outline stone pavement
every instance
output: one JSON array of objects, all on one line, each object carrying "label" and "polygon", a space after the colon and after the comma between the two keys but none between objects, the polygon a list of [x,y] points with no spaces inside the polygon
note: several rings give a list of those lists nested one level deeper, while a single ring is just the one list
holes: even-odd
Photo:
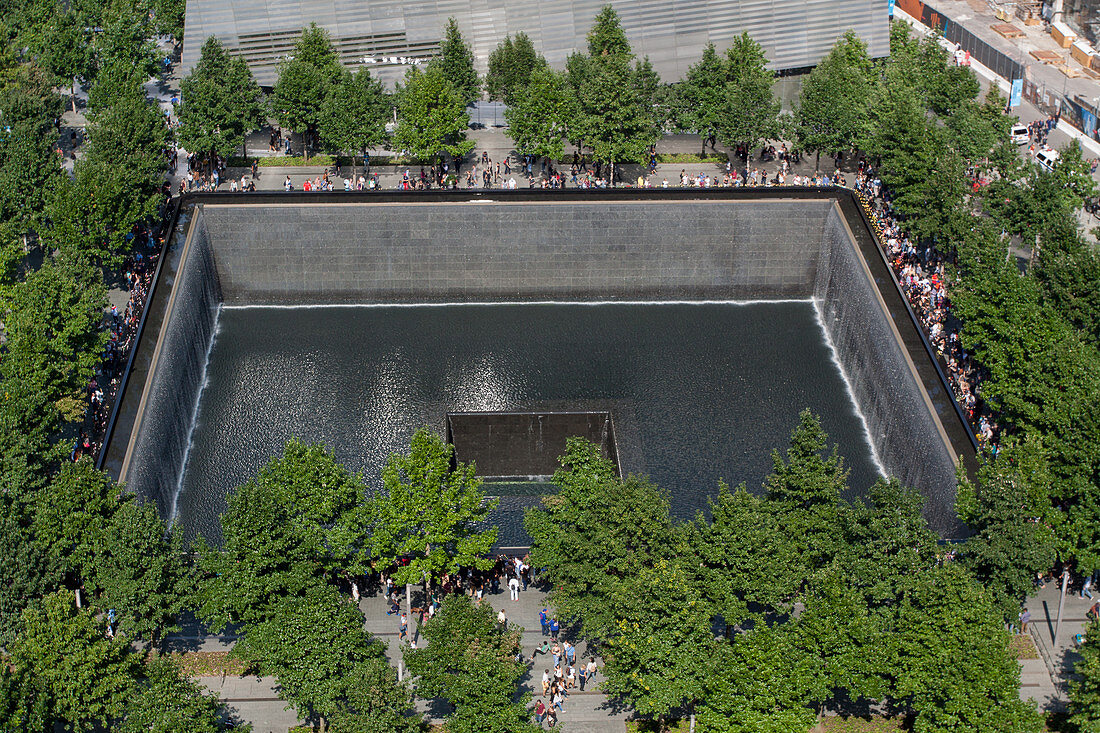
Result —
[{"label": "stone pavement", "polygon": [[[1084,633],[1088,625],[1086,613],[1095,600],[1078,598],[1079,585],[1071,583],[1066,595],[1061,627],[1055,640],[1060,591],[1060,579],[1056,582],[1048,582],[1045,588],[1039,589],[1025,602],[1031,613],[1031,623],[1029,632],[1039,651],[1043,665],[1048,674],[1049,686],[1028,687],[1027,684],[1036,684],[1042,680],[1037,664],[1025,665],[1025,673],[1030,669],[1032,675],[1022,679],[1022,692],[1036,691],[1036,699],[1047,698],[1050,709],[1060,710],[1067,701],[1068,681],[1072,678],[1074,665],[1080,658],[1076,651],[1075,635]],[[1100,594],[1094,592],[1095,599],[1100,601]]]},{"label": "stone pavement", "polygon": [[[299,722],[297,714],[277,696],[274,677],[199,677],[199,682],[218,695],[241,720],[252,724],[254,733],[284,733]],[[567,733],[622,733],[629,711],[615,708],[605,695],[589,685],[584,693],[574,689],[559,716],[558,730]],[[539,621],[539,612],[546,602],[545,591],[530,585],[527,591],[520,591],[518,601],[511,601],[506,587],[495,593],[487,593],[483,602],[498,610],[503,607],[509,622],[523,628],[521,641],[524,657],[529,659],[543,638]],[[393,666],[403,671],[400,661],[403,644],[399,639],[399,616],[387,614],[388,605],[377,588],[365,590],[359,605],[364,614],[366,630],[385,645],[387,657]],[[174,651],[228,651],[237,640],[232,631],[220,636],[205,635],[197,623],[190,622],[177,634],[170,635],[166,645]],[[520,684],[520,690],[533,692],[533,704],[541,695],[541,672],[552,667],[550,656],[539,655]],[[417,709],[438,723],[448,714],[447,705],[441,701],[430,702],[417,699]],[[577,642],[578,661],[589,659],[587,645],[563,631],[562,638]],[[414,586],[412,601],[414,607],[421,603],[419,589]],[[417,639],[415,617],[410,617],[410,631]],[[602,670],[602,659],[597,656],[597,663]],[[595,688],[603,677],[598,673]],[[427,643],[421,638],[417,644]]]}]

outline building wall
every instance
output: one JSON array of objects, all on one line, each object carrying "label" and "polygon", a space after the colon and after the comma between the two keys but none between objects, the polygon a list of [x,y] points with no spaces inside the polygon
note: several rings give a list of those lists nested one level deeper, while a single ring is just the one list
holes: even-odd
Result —
[{"label": "building wall", "polygon": [[[196,63],[203,40],[212,34],[247,59],[260,85],[271,86],[276,78],[276,61],[290,52],[301,29],[312,21],[329,30],[345,64],[358,66],[366,56],[379,61],[368,66],[388,84],[402,76],[405,66],[388,61],[397,58],[427,60],[437,50],[443,24],[454,15],[465,37],[472,43],[477,65],[483,73],[490,53],[506,35],[525,31],[552,65],[561,68],[570,52],[587,47],[585,37],[597,12],[607,0],[470,0],[462,4],[440,0],[408,3],[391,0],[191,0],[187,3],[183,58],[184,74]],[[868,43],[871,56],[888,55],[888,12],[884,0],[677,0],[671,3],[657,0],[612,0],[637,56],[649,56],[661,78],[676,81],[697,60],[708,41],[723,49],[744,30],[765,47],[772,67],[778,70],[814,66],[846,30],[853,29]]]}]

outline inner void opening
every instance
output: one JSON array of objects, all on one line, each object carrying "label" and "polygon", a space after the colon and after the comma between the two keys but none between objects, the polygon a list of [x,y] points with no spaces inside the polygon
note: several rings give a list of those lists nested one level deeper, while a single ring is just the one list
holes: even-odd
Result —
[{"label": "inner void opening", "polygon": [[[200,533],[215,543],[220,540],[217,517],[225,509],[228,492],[251,477],[292,437],[325,443],[353,470],[362,470],[369,487],[377,487],[387,454],[406,449],[411,435],[421,425],[444,433],[448,413],[492,411],[612,413],[617,459],[623,474],[645,474],[669,493],[674,514],[689,519],[716,493],[721,480],[759,490],[772,465],[771,450],[783,450],[802,408],[816,412],[850,468],[851,495],[862,495],[881,474],[862,420],[810,299],[786,301],[626,304],[534,304],[284,307],[222,307],[179,492],[171,504],[189,539]],[[521,511],[539,500],[536,493],[503,495],[495,517],[501,546],[527,545]]]}]

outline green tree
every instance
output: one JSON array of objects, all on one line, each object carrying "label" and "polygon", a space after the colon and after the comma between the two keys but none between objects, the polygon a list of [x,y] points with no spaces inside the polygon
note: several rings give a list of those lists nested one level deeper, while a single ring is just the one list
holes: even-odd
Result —
[{"label": "green tree", "polygon": [[44,229],[44,215],[49,195],[62,181],[59,157],[48,136],[30,124],[20,124],[10,130],[0,132],[0,236],[3,255],[0,261],[0,284],[11,283],[28,250],[33,236]]},{"label": "green tree", "polygon": [[1021,701],[1019,694],[1019,666],[1008,646],[1008,638],[1001,616],[988,597],[959,566],[950,563],[942,567],[933,568],[916,578],[900,609],[900,624],[891,635],[892,671],[896,678],[892,697],[907,704],[915,715],[913,732],[1010,730],[1036,733],[1042,729],[1042,723],[1033,703]]},{"label": "green tree", "polygon": [[331,80],[335,80],[341,67],[338,55],[327,31],[312,22],[307,28],[303,28],[302,33],[296,44],[294,52],[294,59],[298,61],[309,65],[321,71]]},{"label": "green tree", "polygon": [[53,78],[40,66],[33,63],[22,63],[7,71],[0,82],[0,122],[3,128],[10,127],[14,129],[27,124],[31,125],[33,130],[39,134],[50,134],[48,130],[55,126],[61,115],[62,102],[53,89]]},{"label": "green tree", "polygon": [[712,660],[707,692],[699,708],[698,718],[703,730],[730,733],[786,733],[810,729],[816,716],[806,705],[809,695],[809,682],[817,675],[819,662],[801,649],[790,629],[783,626],[760,625],[749,632],[736,635],[729,645],[718,645]]},{"label": "green tree", "polygon": [[[302,715],[318,719],[323,730],[329,720],[339,716],[347,722],[372,720],[381,726],[375,730],[412,732],[418,722],[411,714],[409,693],[385,662],[382,646],[370,638],[363,629],[363,618],[359,610],[342,599],[333,588],[316,585],[303,596],[277,599],[268,618],[249,626],[232,653],[256,665],[262,673],[277,677],[280,695]],[[382,684],[378,689],[368,690],[354,688],[366,679]],[[378,667],[386,668],[387,674],[378,674]],[[353,699],[357,707],[353,709],[348,702]]]},{"label": "green tree", "polygon": [[312,135],[316,130],[321,118],[321,110],[330,88],[339,79],[341,68],[336,52],[326,31],[312,22],[309,27],[304,29],[296,45],[293,57],[279,65],[277,80],[270,96],[271,111],[280,124],[290,129]]},{"label": "green tree", "polygon": [[353,73],[343,70],[337,82],[332,85],[322,107],[319,128],[322,146],[332,152],[361,153],[382,143],[385,137],[385,125],[389,107],[384,96],[381,83],[371,77],[365,67]]},{"label": "green tree", "polygon": [[826,456],[828,438],[820,424],[820,420],[807,409],[800,414],[799,423],[792,432],[786,457],[773,450],[773,471],[766,479],[764,487],[768,499],[774,502],[782,523],[789,534],[806,573],[827,565],[843,548],[843,512],[840,506],[840,496],[846,491],[848,472],[835,448]]},{"label": "green tree", "polygon": [[695,705],[704,698],[711,658],[715,645],[710,618],[702,598],[682,567],[662,558],[651,566],[639,567],[637,573],[623,580],[613,591],[610,598],[610,612],[614,620],[612,633],[606,640],[607,650],[604,670],[606,677],[601,689],[625,700],[638,715],[657,717],[661,729],[673,711],[685,710],[694,715]]},{"label": "green tree", "polygon": [[806,688],[805,702],[814,704],[819,718],[824,714],[826,704],[842,690],[850,700],[880,700],[886,690],[881,674],[888,656],[883,652],[884,640],[880,626],[868,612],[867,604],[858,593],[848,588],[838,572],[825,572],[814,579],[809,590],[801,599],[805,607],[794,623],[792,631],[797,646],[813,663],[803,672],[802,681]]},{"label": "green tree", "polygon": [[854,149],[860,140],[864,137],[872,91],[872,66],[866,44],[850,29],[836,43],[828,56],[817,65],[803,83],[796,118],[796,136],[800,146],[817,154],[815,167],[819,167],[820,152],[835,153]]},{"label": "green tree", "polygon": [[701,511],[688,529],[688,541],[695,555],[694,570],[695,580],[710,608],[710,614],[722,618],[728,629],[754,617],[761,622],[763,614],[779,612],[789,607],[802,580],[793,546],[772,503],[749,493],[742,484],[733,492],[721,483],[717,497],[709,500],[709,519]]},{"label": "green tree", "polygon": [[185,15],[185,0],[155,0],[152,2],[153,22],[154,28],[158,34],[171,36],[178,43],[182,45]]},{"label": "green tree", "polygon": [[176,619],[186,603],[190,584],[181,563],[182,545],[178,532],[168,532],[154,505],[128,496],[117,507],[95,551],[92,570],[86,580],[97,589],[99,606],[117,611],[117,630],[130,638],[150,641],[154,647],[162,640],[165,632],[178,630]]},{"label": "green tree", "polygon": [[975,532],[960,549],[959,560],[990,593],[1008,623],[1015,619],[1021,603],[1031,591],[1037,573],[1050,568],[1054,564],[1056,544],[1054,525],[1061,518],[1051,505],[1054,480],[1043,448],[1032,438],[1021,444],[1007,440],[995,459],[987,455],[983,457],[976,484],[960,471],[956,507],[960,518]]},{"label": "green tree", "polygon": [[263,122],[262,94],[243,58],[230,55],[215,36],[209,36],[203,44],[198,61],[189,75],[181,81],[181,102],[177,109],[180,125],[178,133],[180,144],[189,151],[206,155],[229,156],[236,148],[243,148],[248,133],[259,128]]},{"label": "green tree", "polygon": [[458,463],[452,468],[453,447],[425,427],[413,434],[408,455],[395,453],[390,455],[382,472],[382,492],[371,499],[367,510],[370,532],[371,555],[385,566],[398,563],[398,558],[405,558],[394,575],[395,581],[406,584],[422,583],[426,591],[436,584],[443,574],[456,572],[463,567],[490,567],[493,561],[485,559],[496,540],[497,528],[484,529],[487,517],[496,504],[486,500],[473,464]]},{"label": "green tree", "polygon": [[220,550],[201,550],[198,565],[204,576],[199,585],[199,612],[213,628],[220,629],[230,622],[257,623],[271,617],[276,601],[303,597],[344,569],[354,548],[362,539],[357,523],[365,489],[360,477],[349,472],[324,447],[290,440],[281,455],[267,464],[257,477],[238,488],[229,498],[229,508],[221,517],[223,541]]},{"label": "green tree", "polygon": [[63,256],[47,260],[42,266],[10,289],[2,303],[7,350],[0,362],[0,375],[6,383],[28,391],[47,412],[40,416],[46,426],[54,424],[62,417],[76,421],[83,417],[82,409],[75,415],[65,409],[66,400],[82,401],[83,391],[94,374],[107,335],[99,329],[106,300],[103,283],[95,270],[69,257]]},{"label": "green tree", "polygon": [[46,28],[36,54],[39,61],[59,82],[71,87],[72,91],[70,96],[73,113],[77,112],[76,99],[76,89],[79,79],[86,77],[89,73],[92,61],[91,42],[87,29],[81,24],[75,13],[59,8],[52,16],[49,24]]},{"label": "green tree", "polygon": [[111,3],[105,7],[99,22],[94,21],[88,25],[102,25],[102,31],[95,35],[93,46],[98,69],[113,65],[133,70],[141,83],[156,75],[158,69],[156,48],[153,42],[148,13],[142,14],[140,9],[129,3]]},{"label": "green tree", "polygon": [[[5,560],[0,566],[0,647],[9,648],[19,628],[22,611],[35,600],[57,585],[58,579],[49,559],[34,540],[29,516],[28,499],[0,487],[0,554]],[[6,476],[11,476],[6,460],[1,470]],[[36,490],[25,484],[20,488],[29,493]]]},{"label": "green tree", "polygon": [[587,35],[588,51],[590,57],[609,56],[632,56],[631,46],[622,28],[619,15],[610,4],[603,6],[594,19],[592,27]]},{"label": "green tree", "polygon": [[609,605],[611,595],[622,580],[672,555],[675,544],[668,497],[645,479],[632,476],[624,480],[617,476],[614,466],[600,454],[599,447],[585,440],[571,438],[553,480],[559,493],[542,498],[542,506],[528,509],[524,517],[524,526],[532,539],[531,565],[547,569],[545,577],[552,583],[550,598],[560,617],[579,620],[586,636],[603,639],[612,631],[614,622]]},{"label": "green tree", "polygon": [[718,129],[719,138],[730,147],[745,143],[750,150],[778,134],[777,120],[780,105],[773,93],[774,73],[766,68],[767,60],[762,47],[745,32],[735,39],[726,53],[726,82]]},{"label": "green tree", "polygon": [[157,105],[146,96],[144,88],[137,76],[123,74],[119,76],[105,75],[97,80],[93,87],[95,92],[105,84],[111,85],[108,91],[97,96],[104,104],[92,106],[90,97],[88,137],[85,158],[90,163],[113,166],[125,173],[129,183],[128,191],[137,207],[148,215],[156,211],[163,196],[161,190],[167,171],[167,148],[172,136],[163,113]]},{"label": "green tree", "polygon": [[706,141],[709,136],[716,133],[721,123],[727,71],[724,61],[717,51],[713,43],[709,43],[704,49],[701,60],[689,68],[678,90],[682,103],[682,114],[678,122],[684,128],[695,132],[701,136],[701,155],[705,154]]},{"label": "green tree", "polygon": [[26,671],[39,681],[49,699],[52,712],[56,719],[76,730],[93,730],[120,715],[132,690],[135,662],[125,641],[107,638],[104,627],[88,610],[76,610],[71,592],[61,591],[45,597],[40,606],[32,606],[23,612],[22,630],[10,649],[11,660],[17,670]]},{"label": "green tree", "polygon": [[1075,666],[1076,678],[1071,680],[1069,686],[1069,720],[1074,729],[1083,733],[1094,733],[1100,729],[1100,623],[1094,620],[1088,627],[1084,642],[1077,650],[1080,657]]},{"label": "green tree", "polygon": [[520,646],[520,630],[514,627],[502,628],[488,605],[475,606],[467,595],[445,597],[438,613],[423,626],[423,633],[428,641],[427,647],[405,650],[404,657],[410,673],[418,677],[417,692],[424,699],[443,698],[455,708],[446,721],[447,730],[453,733],[534,733],[538,728],[532,723],[527,708],[531,693],[516,694],[518,682],[527,670],[526,665],[516,659]]},{"label": "green tree", "polygon": [[470,46],[464,39],[454,17],[450,17],[445,25],[439,55],[432,60],[432,65],[438,67],[467,107],[480,97],[481,82],[474,67],[474,58]]},{"label": "green tree", "polygon": [[147,661],[143,676],[135,685],[126,704],[122,719],[111,729],[123,733],[147,733],[152,730],[161,733],[173,733],[187,731],[194,733],[217,733],[227,729],[223,723],[224,711],[216,696],[206,694],[199,684],[187,677],[173,658],[165,656],[153,656]]},{"label": "green tree", "polygon": [[565,75],[546,66],[542,66],[532,71],[528,85],[515,94],[515,98],[506,110],[505,115],[508,125],[506,132],[513,141],[517,152],[521,154],[560,160],[564,155],[564,142],[578,113],[576,99]]},{"label": "green tree", "polygon": [[531,40],[524,32],[517,32],[514,41],[511,35],[506,36],[489,56],[487,73],[484,82],[489,99],[501,101],[510,107],[531,97],[531,90],[527,88],[535,72],[548,67],[546,60],[537,53]]},{"label": "green tree", "polygon": [[844,537],[840,556],[835,566],[842,574],[845,584],[861,595],[864,603],[873,614],[892,619],[903,595],[907,592],[911,578],[935,565],[938,536],[931,530],[922,514],[924,499],[917,491],[902,486],[895,478],[877,480],[868,491],[869,503],[862,501],[849,508],[843,527]]},{"label": "green tree", "polygon": [[24,670],[11,669],[8,664],[0,665],[0,729],[30,733],[52,733],[53,725],[48,696],[40,680]]},{"label": "green tree", "polygon": [[91,581],[97,553],[102,551],[105,532],[118,508],[118,488],[105,473],[95,470],[92,459],[85,457],[74,463],[66,463],[47,488],[36,497],[33,525],[35,542],[54,568],[72,585],[80,585],[86,580]]},{"label": "green tree", "polygon": [[645,162],[651,148],[660,138],[653,106],[655,91],[652,81],[654,76],[645,71],[646,66],[632,68],[633,55],[617,14],[608,4],[597,15],[588,36],[589,55],[585,58],[575,53],[567,62],[568,75],[575,91],[580,113],[575,127],[576,137],[591,149],[595,159],[612,167],[609,179],[614,180],[615,165],[619,162]]},{"label": "green tree", "polygon": [[398,125],[393,134],[392,146],[422,160],[428,160],[444,154],[460,159],[473,150],[475,143],[467,138],[468,118],[465,101],[437,64],[422,72],[415,66],[409,69],[397,93]]}]

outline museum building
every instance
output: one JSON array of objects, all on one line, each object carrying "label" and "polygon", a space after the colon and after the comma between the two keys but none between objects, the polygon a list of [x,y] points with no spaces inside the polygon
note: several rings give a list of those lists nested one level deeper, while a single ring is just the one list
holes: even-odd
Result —
[{"label": "museum building", "polygon": [[[479,71],[484,73],[490,53],[506,35],[525,32],[552,65],[562,69],[569,54],[586,46],[585,37],[605,0],[248,0],[188,0],[182,62],[185,76],[197,61],[202,44],[211,34],[247,61],[260,86],[271,87],[277,78],[277,63],[291,54],[302,29],[313,21],[328,31],[345,66],[365,65],[389,86],[403,75],[407,66],[427,61],[437,53],[446,18],[455,17],[464,36],[471,42]],[[745,30],[764,47],[772,69],[782,71],[810,68],[827,54],[839,35],[852,28],[867,44],[872,57],[888,55],[888,10],[884,0],[611,0],[637,56],[648,57],[663,80],[679,80],[709,42],[722,49]]]}]

